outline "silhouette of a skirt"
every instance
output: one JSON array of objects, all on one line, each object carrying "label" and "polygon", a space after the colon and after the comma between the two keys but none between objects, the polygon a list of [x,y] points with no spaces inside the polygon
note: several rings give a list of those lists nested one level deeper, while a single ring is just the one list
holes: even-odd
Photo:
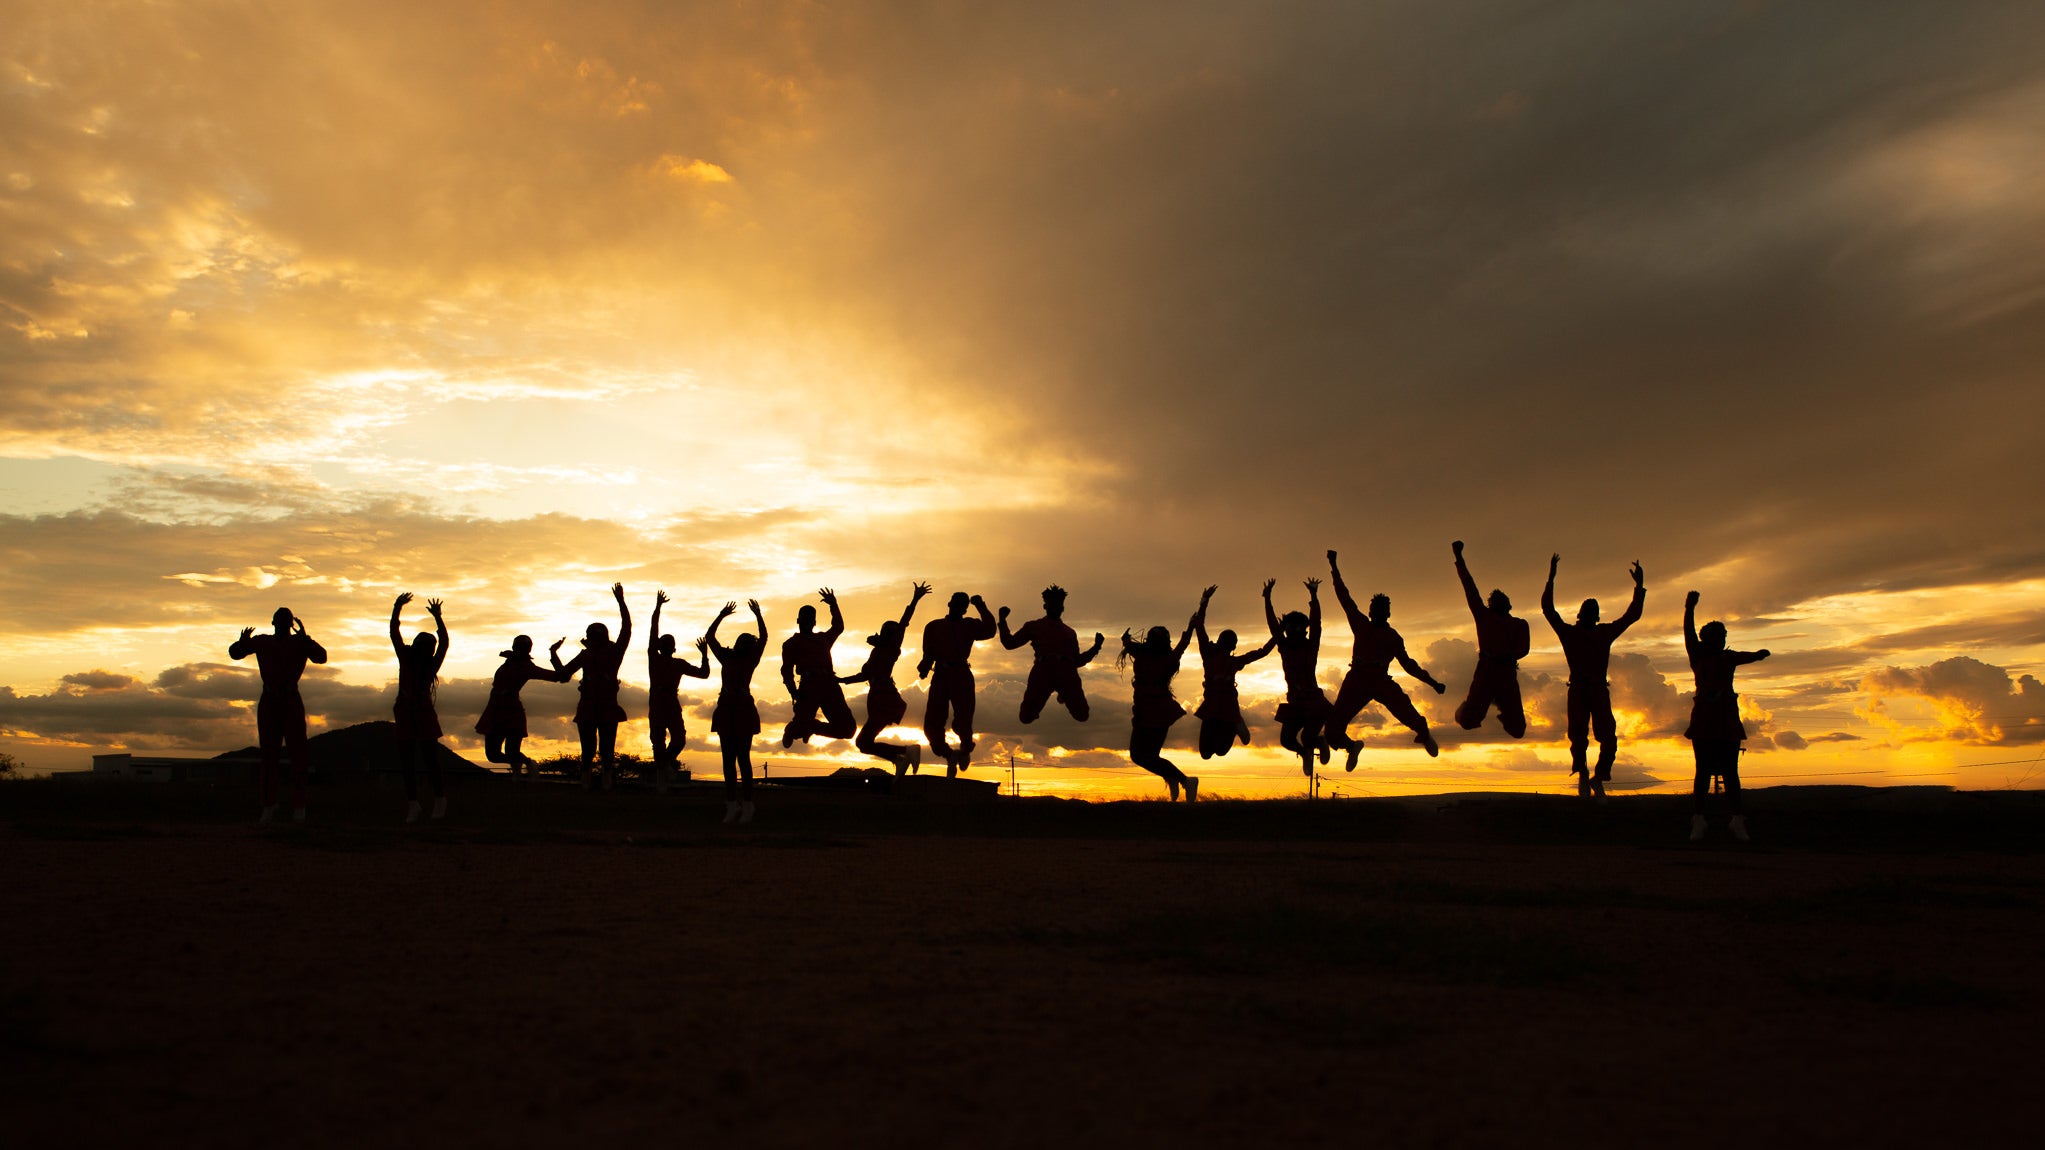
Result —
[{"label": "silhouette of a skirt", "polygon": [[625,722],[627,717],[614,692],[599,693],[586,692],[581,695],[572,720],[578,725],[590,725]]},{"label": "silhouette of a skirt", "polygon": [[430,699],[410,699],[399,697],[394,706],[393,713],[396,738],[402,741],[415,741],[428,742],[438,740],[443,734],[434,705]]},{"label": "silhouette of a skirt", "polygon": [[1281,724],[1309,724],[1321,720],[1333,708],[1324,691],[1317,687],[1313,689],[1290,692],[1286,700],[1278,705],[1274,717]]},{"label": "silhouette of a skirt", "polygon": [[517,696],[506,699],[493,694],[474,727],[475,731],[484,735],[509,739],[514,738],[522,740],[528,736],[526,712]]},{"label": "silhouette of a skirt", "polygon": [[1168,690],[1137,690],[1132,702],[1132,726],[1142,728],[1155,728],[1168,727],[1186,714],[1185,709]]},{"label": "silhouette of a skirt", "polygon": [[1736,692],[1713,692],[1696,696],[1689,726],[1684,733],[1685,737],[1697,742],[1741,742],[1747,738],[1747,733],[1739,716]]},{"label": "silhouette of a skirt", "polygon": [[891,683],[885,686],[875,685],[869,689],[866,705],[869,724],[879,727],[890,726],[900,722],[907,715],[907,703]]},{"label": "silhouette of a skirt", "polygon": [[761,730],[761,721],[756,704],[750,697],[736,698],[720,697],[714,709],[711,721],[711,731],[724,738],[750,738]]}]

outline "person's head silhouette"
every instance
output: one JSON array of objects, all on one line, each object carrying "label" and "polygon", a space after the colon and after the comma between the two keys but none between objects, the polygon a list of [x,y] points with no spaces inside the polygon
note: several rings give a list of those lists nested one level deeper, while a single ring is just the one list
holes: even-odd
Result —
[{"label": "person's head silhouette", "polygon": [[806,604],[798,610],[797,620],[799,631],[806,633],[810,632],[814,629],[817,618],[816,607]]},{"label": "person's head silhouette", "polygon": [[1382,625],[1388,621],[1390,612],[1390,601],[1387,595],[1381,593],[1373,595],[1369,603],[1368,616],[1371,622]]},{"label": "person's head silhouette", "polygon": [[515,637],[510,649],[501,653],[504,657],[513,658],[529,658],[533,647],[533,641],[530,636],[521,634]]},{"label": "person's head silhouette", "polygon": [[970,596],[962,591],[954,593],[948,600],[948,614],[952,617],[962,617],[970,603]]},{"label": "person's head silhouette", "polygon": [[1067,596],[1066,590],[1059,585],[1053,584],[1042,591],[1042,602],[1045,613],[1048,617],[1055,618],[1062,616]]},{"label": "person's head silhouette", "polygon": [[902,637],[902,629],[899,621],[890,619],[882,624],[878,633],[869,637],[867,641],[871,646],[880,647],[899,648]]},{"label": "person's head silhouette", "polygon": [[737,636],[732,645],[733,651],[742,658],[750,655],[758,643],[757,636],[751,632],[743,632]]},{"label": "person's head silhouette", "polygon": [[1290,611],[1280,619],[1280,628],[1282,637],[1291,642],[1304,642],[1310,637],[1310,619],[1304,612]]},{"label": "person's head silhouette", "polygon": [[1710,621],[1700,628],[1698,635],[1700,643],[1708,649],[1715,651],[1724,650],[1727,640],[1727,632],[1724,624],[1719,621]]},{"label": "person's head silhouette", "polygon": [[288,607],[279,607],[273,614],[272,619],[273,627],[280,633],[288,631],[295,617]]},{"label": "person's head silhouette", "polygon": [[1214,645],[1217,650],[1224,654],[1231,653],[1236,647],[1238,640],[1236,632],[1231,629],[1224,629],[1215,638]]},{"label": "person's head silhouette", "polygon": [[655,641],[654,649],[657,654],[664,656],[671,656],[675,649],[675,640],[673,635],[663,634]]},{"label": "person's head silhouette", "polygon": [[1155,652],[1169,650],[1171,646],[1171,640],[1168,628],[1161,626],[1153,626],[1146,633],[1143,645],[1146,649]]},{"label": "person's head silhouette", "polygon": [[418,632],[411,643],[411,650],[415,659],[430,660],[435,650],[436,640],[433,634],[425,632]]},{"label": "person's head silhouette", "polygon": [[1510,614],[1511,608],[1511,602],[1506,593],[1499,589],[1493,589],[1488,598],[1488,605],[1491,610],[1500,615]]},{"label": "person's head silhouette", "polygon": [[1598,601],[1594,598],[1586,598],[1580,607],[1577,618],[1577,623],[1587,625],[1596,624],[1600,617],[1600,610]]},{"label": "person's head silhouette", "polygon": [[593,622],[586,628],[584,645],[593,647],[609,644],[609,634],[607,626],[600,622]]}]

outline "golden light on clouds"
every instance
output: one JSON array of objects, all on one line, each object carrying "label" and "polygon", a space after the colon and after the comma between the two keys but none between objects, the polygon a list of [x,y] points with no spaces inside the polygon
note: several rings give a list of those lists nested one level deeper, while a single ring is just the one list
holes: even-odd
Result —
[{"label": "golden light on clouds", "polygon": [[[1217,625],[1262,634],[1256,587],[1274,575],[1285,608],[1338,546],[1357,586],[1391,593],[1398,627],[1451,694],[1414,693],[1447,747],[1431,761],[1393,727],[1359,727],[1370,748],[1347,793],[1561,786],[1562,665],[1541,622],[1524,672],[1533,730],[1520,744],[1448,723],[1475,656],[1446,543],[1468,539],[1474,572],[1532,617],[1548,552],[1564,553],[1562,598],[1623,595],[1628,560],[1646,564],[1651,598],[1614,668],[1628,786],[1687,781],[1687,676],[1677,626],[1682,591],[1696,586],[1738,644],[1777,652],[1741,674],[1756,777],[1976,779],[1953,765],[2016,759],[2045,738],[2036,674],[2045,648],[2045,525],[2037,501],[2045,257],[2039,255],[2039,15],[1987,5],[1965,20],[1862,13],[1851,52],[1785,11],[1743,11],[1702,36],[1674,11],[1522,12],[1534,36],[1496,37],[1473,12],[976,5],[945,15],[799,3],[17,5],[0,46],[0,509],[5,745],[40,767],[70,766],[100,745],[224,750],[248,741],[245,678],[221,656],[232,634],[288,601],[335,652],[311,698],[331,725],[387,711],[386,609],[401,588],[450,601],[449,728],[511,634],[577,634],[623,579],[642,627],[656,587],[676,596],[664,622],[686,640],[725,599],[762,598],[777,634],[820,584],[847,596],[846,666],[919,577],[1031,613],[1044,583],[1066,584],[1083,631],[1181,625],[1203,585],[1218,581]],[[1014,723],[1021,663],[985,650],[982,716],[1031,786],[1073,794],[1154,785],[1125,766],[1127,682],[1097,663],[1093,723]],[[1211,793],[1289,793],[1305,781],[1270,745],[1276,666],[1241,676],[1258,745],[1202,767]],[[1349,639],[1331,604],[1322,680],[1340,677]],[[1642,63],[1673,42],[1696,45],[1679,73]]]}]

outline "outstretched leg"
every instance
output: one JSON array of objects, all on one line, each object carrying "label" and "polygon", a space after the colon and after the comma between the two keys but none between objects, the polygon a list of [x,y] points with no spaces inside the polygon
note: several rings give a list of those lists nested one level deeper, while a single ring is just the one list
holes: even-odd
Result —
[{"label": "outstretched leg", "polygon": [[1426,721],[1403,690],[1395,683],[1386,682],[1379,685],[1377,693],[1378,699],[1390,714],[1416,733],[1416,741],[1426,749],[1430,756],[1439,756],[1439,747]]},{"label": "outstretched leg", "polygon": [[580,753],[580,777],[582,786],[586,790],[592,789],[592,767],[597,755],[597,731],[596,724],[588,722],[576,722]]},{"label": "outstretched leg", "polygon": [[947,729],[951,706],[951,682],[944,672],[940,670],[932,676],[928,690],[923,727],[930,746],[936,755],[950,763],[954,753],[948,742]]},{"label": "outstretched leg", "polygon": [[1188,782],[1188,777],[1162,754],[1162,748],[1169,732],[1169,727],[1133,727],[1129,751],[1132,763],[1163,778],[1172,799],[1177,801],[1181,790]]}]

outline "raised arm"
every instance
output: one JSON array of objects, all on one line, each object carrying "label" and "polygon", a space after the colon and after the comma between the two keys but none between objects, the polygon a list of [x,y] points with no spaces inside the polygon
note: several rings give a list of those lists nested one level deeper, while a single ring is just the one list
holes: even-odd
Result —
[{"label": "raised arm", "polygon": [[1103,633],[1096,632],[1092,645],[1079,655],[1075,666],[1084,666],[1090,663],[1099,653],[1103,648],[1105,637]]},{"label": "raised arm", "polygon": [[568,681],[573,672],[564,666],[559,657],[559,650],[565,642],[565,637],[556,640],[549,648],[551,671],[539,672],[532,677],[543,678],[549,681],[560,682]]},{"label": "raised arm", "polygon": [[404,654],[404,644],[400,630],[402,609],[414,598],[411,592],[401,592],[394,600],[389,621],[388,635],[395,654],[402,658]]},{"label": "raised arm", "polygon": [[1735,665],[1743,665],[1767,659],[1771,653],[1767,648],[1752,652],[1728,652]]},{"label": "raised arm", "polygon": [[706,631],[704,638],[709,647],[721,653],[726,650],[716,639],[717,630],[724,619],[736,612],[736,603],[727,601],[714,618]]},{"label": "raised arm", "polygon": [[969,601],[978,613],[981,627],[974,638],[982,639],[995,637],[998,630],[995,618],[982,597],[974,594]]},{"label": "raised arm", "polygon": [[921,599],[930,594],[931,588],[927,582],[918,581],[912,585],[912,597],[899,619],[899,625],[905,638],[908,633],[908,629]]},{"label": "raised arm", "polygon": [[649,623],[648,650],[649,654],[654,653],[661,635],[660,620],[662,609],[669,600],[665,590],[657,590],[655,604]]},{"label": "raised arm", "polygon": [[768,638],[768,632],[761,607],[756,599],[749,599],[747,603],[756,621],[756,632],[761,651],[764,651]]},{"label": "raised arm", "polygon": [[1554,600],[1555,579],[1559,562],[1559,553],[1551,554],[1551,562],[1546,582],[1541,598],[1541,605],[1544,616],[1559,635],[1567,625],[1555,609]]},{"label": "raised arm", "polygon": [[1697,654],[1699,643],[1695,625],[1695,611],[1700,599],[1700,592],[1691,589],[1686,595],[1683,622],[1686,651],[1694,661]]},{"label": "raised arm", "polygon": [[1318,596],[1319,579],[1313,578],[1304,582],[1309,592],[1309,637],[1311,645],[1317,653],[1323,632],[1321,605]]},{"label": "raised arm", "polygon": [[1464,545],[1462,541],[1458,540],[1452,544],[1455,558],[1455,566],[1469,607],[1474,617],[1481,618],[1485,608],[1477,586],[1466,565],[1463,554]]},{"label": "raised arm", "polygon": [[243,659],[254,653],[255,649],[253,642],[254,627],[244,627],[236,641],[231,644],[228,651],[231,658],[237,660]]},{"label": "raised arm", "polygon": [[1634,582],[1634,588],[1628,608],[1615,622],[1616,632],[1623,632],[1641,617],[1645,601],[1644,572],[1637,561],[1631,565],[1630,572]]},{"label": "raised arm", "polygon": [[1193,617],[1193,629],[1197,632],[1203,657],[1211,644],[1210,638],[1205,626],[1205,619],[1211,599],[1218,585],[1209,585],[1203,592],[1197,609]]},{"label": "raised arm", "polygon": [[1356,604],[1339,569],[1337,562],[1337,552],[1331,549],[1327,553],[1333,586],[1338,600],[1344,611],[1352,628],[1360,627],[1365,617]]},{"label": "raised arm", "polygon": [[1182,657],[1193,637],[1198,623],[1198,617],[1189,618],[1189,624],[1182,632],[1174,648],[1174,658]]},{"label": "raised arm", "polygon": [[699,653],[699,661],[693,664],[677,659],[683,676],[696,678],[708,678],[710,662],[706,639],[700,638],[694,643]]},{"label": "raised arm", "polygon": [[428,608],[436,624],[437,640],[434,663],[432,668],[433,674],[437,676],[446,659],[449,642],[449,633],[444,620],[442,599],[429,599]]},{"label": "raised arm", "polygon": [[834,642],[844,632],[844,622],[840,606],[834,591],[830,588],[821,588],[819,594],[828,607],[830,616],[830,626],[824,633],[823,643],[827,646]]},{"label": "raised arm", "polygon": [[1279,634],[1280,624],[1272,602],[1272,593],[1275,587],[1276,579],[1266,579],[1262,589],[1262,601],[1268,629],[1274,639]]},{"label": "raised arm", "polygon": [[632,633],[632,620],[626,600],[625,589],[621,583],[614,583],[612,590],[620,612],[621,623],[617,641],[620,650],[629,646]]},{"label": "raised arm", "polygon": [[305,648],[306,657],[311,664],[324,665],[328,660],[328,654],[324,647],[311,637],[300,619],[293,615],[292,624],[292,634],[299,639]]},{"label": "raised arm", "polygon": [[1011,631],[1008,621],[1012,610],[1005,605],[998,610],[997,625],[997,636],[1003,648],[1011,650],[1020,648],[1028,643],[1032,632],[1033,623],[1025,623],[1019,630]]},{"label": "raised arm", "polygon": [[1249,652],[1237,656],[1236,661],[1238,668],[1244,667],[1261,659],[1275,649],[1277,639],[1275,634],[1262,645]]}]

